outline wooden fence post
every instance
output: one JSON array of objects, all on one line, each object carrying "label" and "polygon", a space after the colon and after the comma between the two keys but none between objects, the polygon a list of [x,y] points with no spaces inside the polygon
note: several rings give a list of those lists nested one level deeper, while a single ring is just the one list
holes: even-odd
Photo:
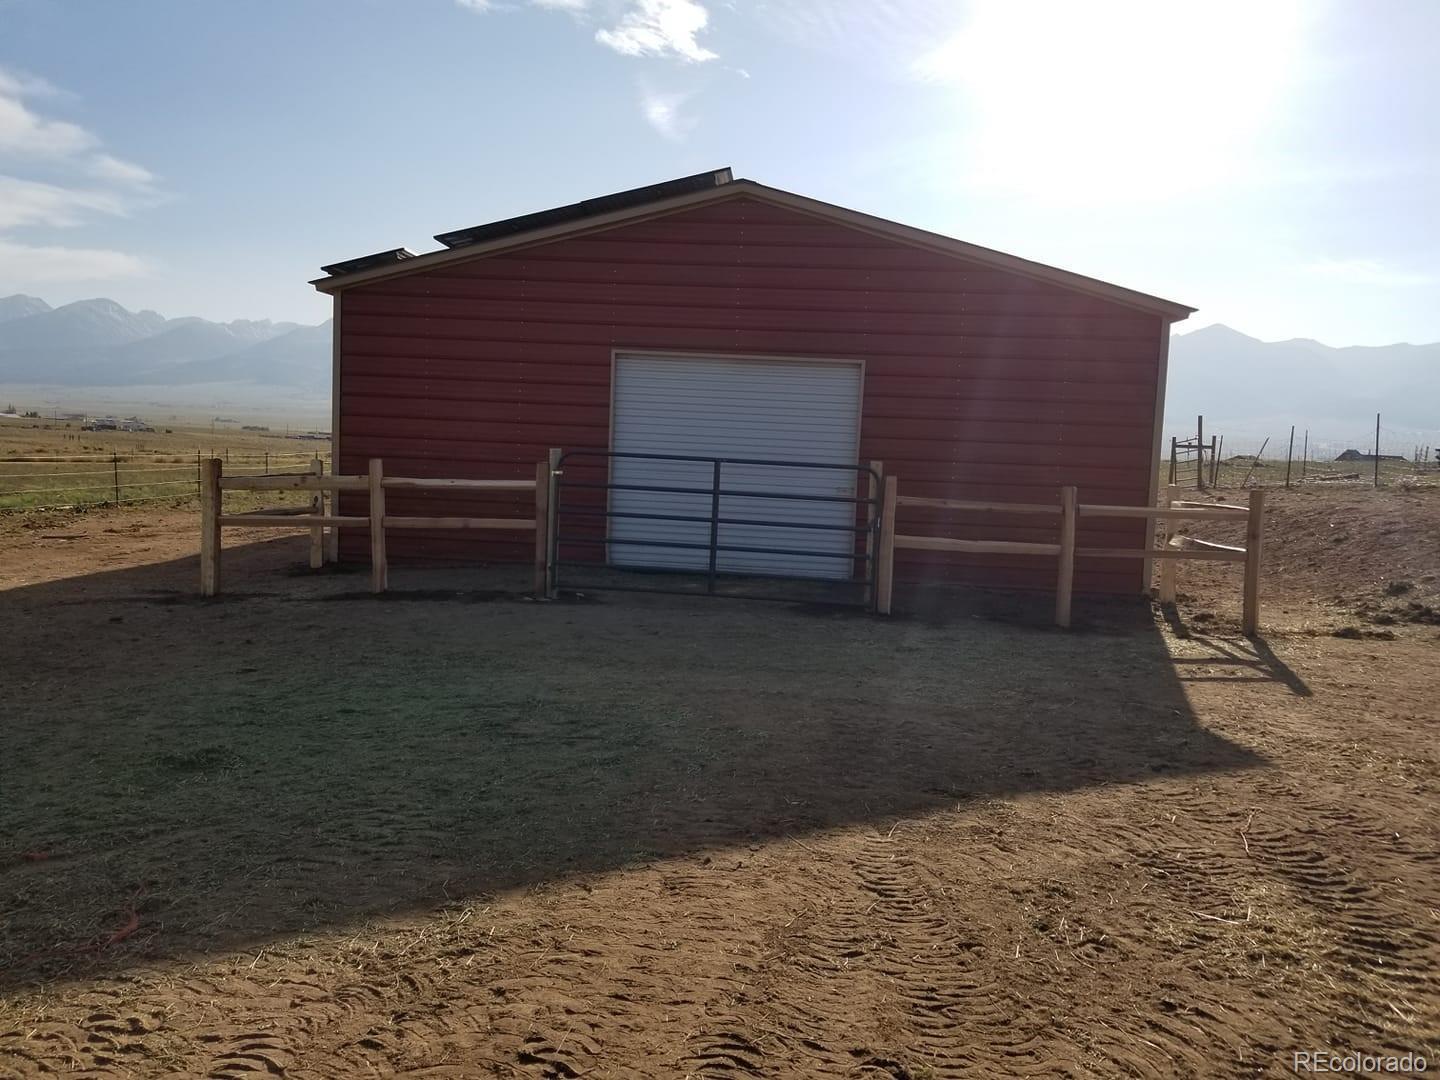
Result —
[{"label": "wooden fence post", "polygon": [[221,530],[219,522],[221,507],[220,481],[222,473],[222,464],[219,459],[211,458],[202,462],[200,472],[201,522],[200,575],[200,595],[206,598],[219,595],[221,583],[220,565],[221,543]]},{"label": "wooden fence post", "polygon": [[1176,477],[1178,462],[1178,438],[1172,435],[1171,444],[1171,451],[1168,484],[1173,486],[1176,482]]},{"label": "wooden fence post", "polygon": [[383,459],[373,458],[369,462],[369,497],[370,519],[369,523],[371,556],[371,582],[372,592],[378,594],[386,591],[388,584],[388,571],[384,525],[385,507],[385,495],[383,485]]},{"label": "wooden fence post", "polygon": [[[326,561],[331,564],[339,564],[340,527],[331,527],[326,538]],[[341,512],[341,493],[338,488],[333,490],[330,495],[330,509],[334,515],[339,516]],[[329,463],[329,474],[333,477],[338,475],[338,459],[332,452]]]},{"label": "wooden fence post", "polygon": [[1071,618],[1078,490],[1075,486],[1063,486],[1060,491],[1061,507],[1060,547],[1055,612],[1055,623],[1062,628],[1070,628]]},{"label": "wooden fence post", "polygon": [[877,527],[881,514],[884,485],[884,466],[882,461],[872,460],[868,464],[867,480],[866,528],[863,549],[866,558],[864,568],[865,579],[864,602],[868,608],[874,608],[877,571],[878,544]]},{"label": "wooden fence post", "polygon": [[536,599],[547,599],[549,579],[549,552],[550,468],[547,461],[540,461],[536,467],[535,513],[534,591]]},{"label": "wooden fence post", "polygon": [[896,504],[897,496],[897,478],[893,476],[884,476],[883,495],[881,510],[877,574],[875,592],[875,609],[877,613],[888,616],[891,612],[892,599]]},{"label": "wooden fence post", "polygon": [[[1176,601],[1176,560],[1171,558],[1160,558],[1158,599],[1161,604],[1173,605]],[[1164,518],[1163,523],[1161,551],[1169,551],[1174,534],[1174,524],[1172,518]],[[1172,484],[1165,491],[1162,504],[1165,509],[1171,508],[1180,489]]]},{"label": "wooden fence post", "polygon": [[1244,567],[1244,587],[1242,629],[1248,637],[1258,634],[1260,577],[1262,563],[1264,491],[1257,489],[1251,491],[1246,533],[1246,553]]},{"label": "wooden fence post", "polygon": [[[324,527],[316,526],[311,529],[310,558],[310,568],[317,569],[323,567],[325,554]],[[323,489],[316,488],[311,500],[311,511],[318,516],[323,516],[325,509],[325,493]],[[317,477],[324,477],[324,463],[317,455],[312,462],[311,473]]]},{"label": "wooden fence post", "polygon": [[118,468],[118,452],[112,454],[113,481],[114,483],[114,500],[116,504],[119,504],[121,496],[121,489]]},{"label": "wooden fence post", "polygon": [[1204,468],[1205,450],[1203,435],[1203,415],[1197,418],[1196,460],[1197,464],[1197,478],[1196,487],[1198,491],[1203,492],[1207,490]]},{"label": "wooden fence post", "polygon": [[544,595],[549,599],[555,599],[558,595],[558,587],[556,567],[558,560],[559,493],[561,469],[562,448],[550,448],[547,455],[547,464],[550,474],[547,487],[547,557],[545,590]]}]

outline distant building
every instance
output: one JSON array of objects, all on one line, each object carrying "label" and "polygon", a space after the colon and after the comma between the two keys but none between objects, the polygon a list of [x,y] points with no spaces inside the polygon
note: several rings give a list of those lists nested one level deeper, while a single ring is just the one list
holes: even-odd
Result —
[{"label": "distant building", "polygon": [[1354,449],[1347,449],[1334,460],[1342,462],[1368,462],[1372,463],[1376,461],[1408,461],[1403,455],[1381,455],[1377,456]]}]

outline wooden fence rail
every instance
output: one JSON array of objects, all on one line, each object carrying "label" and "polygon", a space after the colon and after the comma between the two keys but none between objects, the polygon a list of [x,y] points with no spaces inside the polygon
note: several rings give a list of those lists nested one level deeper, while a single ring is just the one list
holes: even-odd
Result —
[{"label": "wooden fence rail", "polygon": [[[535,588],[537,596],[548,597],[553,593],[551,567],[554,521],[550,462],[539,462],[534,480],[496,480],[393,477],[384,475],[382,459],[369,459],[367,475],[323,475],[318,464],[312,474],[281,476],[224,476],[222,459],[211,458],[201,462],[201,540],[200,595],[219,596],[221,583],[221,530],[225,527],[305,528],[311,531],[310,560],[312,568],[323,566],[326,556],[325,529],[364,528],[370,532],[371,591],[382,594],[388,587],[387,530],[477,530],[532,531],[536,533]],[[521,518],[396,516],[386,513],[387,490],[427,490],[460,493],[535,492],[534,516]],[[289,490],[313,492],[309,507],[289,507],[234,514],[223,513],[222,500],[225,491],[283,491]],[[340,515],[334,510],[339,491],[368,492],[369,512],[365,515]],[[325,513],[328,492],[332,512]],[[551,451],[552,462],[559,452]]]},{"label": "wooden fence rail", "polygon": [[[1263,491],[1251,490],[1249,506],[1178,501],[1176,486],[1168,488],[1163,506],[1153,507],[1079,503],[1075,486],[1062,487],[1056,504],[1025,504],[900,496],[896,476],[885,477],[875,594],[876,612],[890,614],[893,593],[894,553],[897,549],[1050,556],[1057,558],[1055,623],[1063,628],[1071,624],[1074,560],[1084,558],[1159,560],[1159,598],[1163,604],[1175,602],[1175,563],[1184,560],[1244,563],[1243,632],[1250,636],[1259,631],[1259,580],[1263,540]],[[1034,514],[1058,517],[1057,542],[979,540],[898,534],[894,518],[900,507],[924,507],[980,513]],[[1076,527],[1078,518],[1136,518],[1164,524],[1164,538],[1159,548],[1153,547],[1153,535],[1144,548],[1077,548]],[[1174,535],[1174,523],[1186,521],[1245,520],[1247,545],[1240,547]]]}]

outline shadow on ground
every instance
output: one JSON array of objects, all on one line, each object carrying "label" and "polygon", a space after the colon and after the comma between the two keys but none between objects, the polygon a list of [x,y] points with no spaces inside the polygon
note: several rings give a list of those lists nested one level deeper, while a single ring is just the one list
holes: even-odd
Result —
[{"label": "shadow on ground", "polygon": [[0,622],[15,629],[7,646],[5,781],[0,817],[0,988],[112,970],[203,951],[250,948],[281,935],[341,928],[377,913],[427,910],[453,900],[684,854],[870,822],[876,827],[972,801],[1253,767],[1263,760],[1196,723],[1163,638],[1143,605],[1106,606],[1094,633],[1065,634],[1025,623],[1024,603],[985,599],[976,610],[911,596],[914,615],[886,621],[818,606],[608,594],[578,604],[524,599],[525,571],[396,570],[396,599],[369,599],[363,574],[287,575],[304,553],[303,541],[283,540],[227,551],[227,597],[205,603],[192,597],[195,560],[183,560],[0,592]]}]

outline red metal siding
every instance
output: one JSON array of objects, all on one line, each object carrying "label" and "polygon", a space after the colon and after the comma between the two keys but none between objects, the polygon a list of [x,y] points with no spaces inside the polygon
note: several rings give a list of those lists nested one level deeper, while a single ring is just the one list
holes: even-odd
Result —
[{"label": "red metal siding", "polygon": [[[1054,502],[1060,484],[1077,484],[1084,502],[1143,504],[1148,496],[1162,320],[1119,305],[828,223],[756,200],[738,199],[596,233],[351,288],[341,294],[341,469],[362,473],[367,457],[383,457],[391,474],[529,477],[548,447],[608,446],[612,348],[865,359],[865,368],[861,458],[883,460],[907,495]],[[900,580],[929,578],[1051,588],[1054,560],[903,552],[896,565]],[[1055,528],[1032,517],[979,517],[906,510],[900,530],[1026,540],[1052,539]],[[390,544],[397,557],[524,557],[531,539],[396,533]],[[1141,583],[1139,561],[1082,561],[1077,568],[1077,589],[1137,592]],[[395,493],[395,514],[520,511],[524,504]],[[1141,523],[1085,520],[1080,531],[1081,546],[1137,546],[1145,532]],[[349,537],[346,549],[359,553],[361,537]]]}]

